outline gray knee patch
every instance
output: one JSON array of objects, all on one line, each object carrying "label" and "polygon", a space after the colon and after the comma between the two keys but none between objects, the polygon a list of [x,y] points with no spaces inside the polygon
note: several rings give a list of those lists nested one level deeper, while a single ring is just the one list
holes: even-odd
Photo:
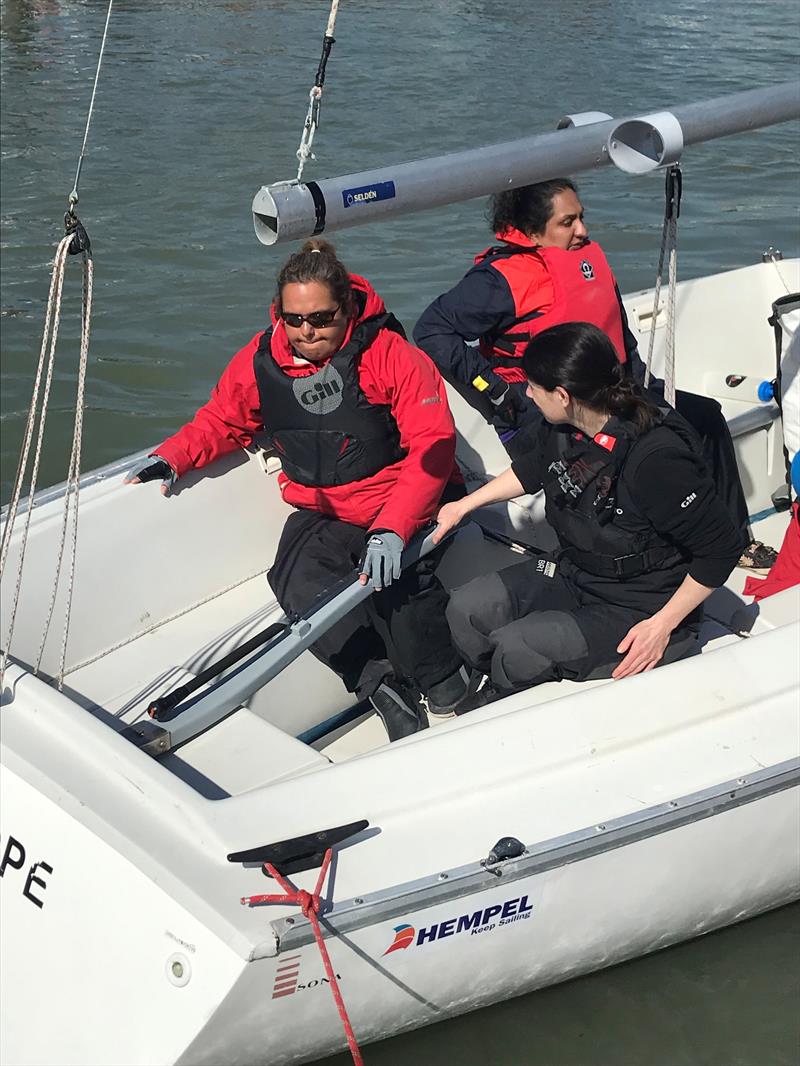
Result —
[{"label": "gray knee patch", "polygon": [[585,658],[589,651],[586,640],[574,617],[566,612],[554,611],[541,611],[511,623],[492,633],[490,638],[496,647],[492,660],[492,681],[500,687],[507,689],[522,688],[552,680],[561,680],[561,665]]},{"label": "gray knee patch", "polygon": [[508,623],[511,619],[511,602],[505,586],[495,572],[478,578],[452,591],[446,611],[446,617],[455,646],[472,666],[487,670],[493,647],[489,638],[491,631]]}]

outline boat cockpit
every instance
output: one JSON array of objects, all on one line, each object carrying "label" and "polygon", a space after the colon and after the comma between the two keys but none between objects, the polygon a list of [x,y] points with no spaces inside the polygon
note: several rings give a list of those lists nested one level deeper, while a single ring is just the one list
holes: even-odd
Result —
[{"label": "boat cockpit", "polygon": [[[81,525],[63,690],[67,697],[120,732],[206,798],[220,799],[370,753],[388,743],[382,724],[369,706],[353,703],[340,681],[305,650],[319,632],[365,594],[357,583],[346,583],[301,619],[285,620],[264,577],[288,511],[277,489],[278,458],[257,448],[185,477],[167,500],[151,484],[133,489],[121,480],[138,458],[134,456],[89,475],[82,483]],[[800,261],[771,261],[677,286],[677,356],[680,387],[719,398],[730,426],[751,515],[759,539],[779,545],[787,517],[775,507],[784,479],[780,417],[776,404],[742,400],[725,383],[730,374],[759,379],[774,376],[774,339],[767,321],[773,300],[800,287]],[[483,509],[456,536],[439,569],[448,588],[556,545],[537,496]],[[36,609],[51,596],[61,495],[59,488],[37,494],[27,546],[25,580],[28,596],[20,602],[13,651],[16,661],[53,676],[62,643],[55,624],[43,639]],[[754,605],[742,598],[745,573],[737,571],[707,602],[701,643],[704,654],[781,626],[800,615],[796,588]],[[456,395],[450,394],[459,432],[458,459],[469,488],[504,470],[508,459],[490,427]],[[615,681],[550,682],[460,718],[429,720],[436,732],[468,728],[474,716],[499,716],[518,706],[554,705],[566,696]],[[629,321],[643,348],[656,330],[656,373],[664,338],[654,315],[651,291],[625,298]],[[64,605],[65,588],[56,590],[55,618]],[[428,730],[398,743],[424,743]]]}]

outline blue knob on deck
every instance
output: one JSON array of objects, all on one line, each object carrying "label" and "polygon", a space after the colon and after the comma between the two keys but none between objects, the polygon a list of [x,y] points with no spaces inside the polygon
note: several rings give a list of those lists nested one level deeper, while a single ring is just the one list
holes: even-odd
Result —
[{"label": "blue knob on deck", "polygon": [[765,380],[758,385],[757,394],[759,400],[765,403],[771,401],[774,397],[774,382]]}]

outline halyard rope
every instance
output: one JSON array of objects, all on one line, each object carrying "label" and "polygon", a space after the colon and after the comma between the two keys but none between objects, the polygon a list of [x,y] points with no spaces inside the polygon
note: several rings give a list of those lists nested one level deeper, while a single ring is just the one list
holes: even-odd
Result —
[{"label": "halyard rope", "polygon": [[315,132],[319,125],[319,119],[326,67],[332,46],[335,42],[334,33],[335,23],[338,11],[339,0],[332,0],[328,21],[323,41],[322,52],[314,84],[309,95],[309,105],[299,146],[296,155],[299,161],[297,177],[297,182],[301,180],[304,167],[308,159],[315,159],[312,149]]},{"label": "halyard rope", "polygon": [[[60,321],[61,299],[66,259],[73,236],[70,232],[59,242],[54,262],[41,348],[21,454],[10,505],[7,513],[0,552],[0,581],[3,577],[23,484],[25,480],[35,424],[38,416],[39,424],[34,454],[25,520],[21,536],[19,561],[8,629],[0,665],[0,678],[4,675],[13,634],[20,593],[27,540],[40,461],[54,365],[55,351]],[[47,355],[47,370],[41,402],[42,376]]]},{"label": "halyard rope", "polygon": [[241,898],[240,903],[250,906],[262,903],[276,903],[293,904],[299,906],[304,916],[309,920],[323,963],[340,1017],[355,1066],[363,1066],[363,1061],[321,931],[318,919],[321,903],[320,893],[332,858],[332,851],[329,847],[326,851],[314,891],[310,893],[305,890],[295,888],[268,862],[263,864],[265,870],[280,886],[285,894],[262,894]]},{"label": "halyard rope", "polygon": [[652,374],[651,368],[654,349],[657,317],[660,309],[659,304],[665,256],[668,252],[668,288],[666,312],[666,335],[664,381],[664,397],[670,406],[675,407],[675,305],[677,274],[677,224],[679,215],[682,186],[682,172],[676,163],[667,170],[665,182],[666,202],[661,244],[654,295],[654,302],[644,384],[648,388]]},{"label": "halyard rope", "polygon": [[[40,354],[16,477],[0,545],[0,581],[4,573],[23,486],[25,481],[37,417],[39,422],[32,465],[25,522],[20,539],[20,551],[8,629],[0,660],[0,682],[5,673],[18,609],[28,536],[38,475],[55,360],[55,353],[60,323],[63,285],[67,255],[80,253],[83,261],[83,287],[80,350],[73,439],[66,485],[60,542],[58,547],[55,579],[34,672],[39,672],[56,600],[68,531],[72,494],[75,498],[72,523],[69,574],[67,585],[64,628],[58,675],[58,688],[62,689],[74,582],[77,545],[81,450],[93,283],[93,265],[89,237],[73,210],[79,199],[78,188],[86,148],[114,0],[109,1],[82,145],[80,150],[74,183],[68,198],[68,210],[65,216],[66,236],[60,241],[55,254]],[[43,393],[42,387],[45,359],[47,366]]]},{"label": "halyard rope", "polygon": [[35,667],[35,673],[39,670],[54,609],[67,533],[71,494],[74,493],[74,508],[72,524],[70,562],[66,596],[64,627],[57,682],[59,691],[63,686],[64,672],[74,581],[77,546],[81,449],[85,395],[85,383],[88,354],[92,296],[93,269],[91,256],[83,251],[84,274],[79,365],[72,448],[65,492],[62,525],[56,568],[56,574],[44,630]]}]

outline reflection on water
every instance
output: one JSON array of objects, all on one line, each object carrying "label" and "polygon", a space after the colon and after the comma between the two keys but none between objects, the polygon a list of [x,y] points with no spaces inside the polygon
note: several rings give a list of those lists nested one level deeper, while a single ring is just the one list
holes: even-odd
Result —
[{"label": "reflection on water", "polygon": [[[159,441],[196,410],[232,353],[262,327],[276,272],[289,249],[260,247],[252,233],[249,202],[260,183],[295,176],[298,143],[329,5],[328,0],[176,1],[164,5],[117,0],[82,180],[79,212],[93,240],[96,274],[83,458],[86,470]],[[551,130],[565,113],[600,109],[619,116],[713,97],[796,77],[800,27],[795,0],[723,3],[586,0],[550,5],[463,0],[361,0],[341,6],[310,177],[316,178]],[[386,1043],[369,1051],[369,1063],[785,1063],[798,1061],[797,906],[686,946]],[[86,0],[1,0],[0,107],[2,118],[2,370],[0,494],[8,500],[38,353],[52,259],[79,152],[107,5]],[[690,148],[684,158],[685,188],[679,236],[679,273],[689,277],[755,262],[769,244],[800,255],[797,207],[797,122]],[[490,239],[481,202],[471,202],[333,236],[342,258],[372,281],[407,328],[432,298],[459,278]],[[624,291],[652,285],[664,210],[661,176],[634,179],[606,170],[579,178],[593,235],[603,243]],[[63,480],[70,449],[80,300],[78,263],[70,262],[41,484]]]}]

